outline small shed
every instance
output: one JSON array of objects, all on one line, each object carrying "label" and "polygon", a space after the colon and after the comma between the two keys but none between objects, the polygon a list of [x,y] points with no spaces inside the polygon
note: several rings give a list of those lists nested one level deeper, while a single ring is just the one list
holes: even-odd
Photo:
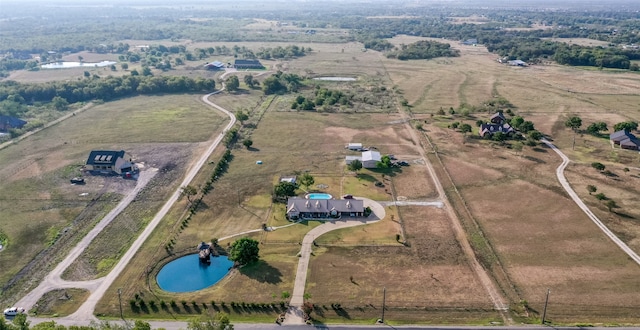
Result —
[{"label": "small shed", "polygon": [[347,149],[356,151],[360,151],[363,147],[362,143],[348,143],[348,145],[346,147]]}]

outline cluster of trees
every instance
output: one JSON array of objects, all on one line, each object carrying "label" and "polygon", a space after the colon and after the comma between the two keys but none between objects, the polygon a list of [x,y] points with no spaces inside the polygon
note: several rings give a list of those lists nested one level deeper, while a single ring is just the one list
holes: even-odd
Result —
[{"label": "cluster of trees", "polygon": [[310,48],[300,47],[296,45],[289,45],[285,47],[278,46],[274,48],[260,48],[255,54],[258,58],[267,60],[269,59],[292,58],[305,56],[307,52],[311,52],[313,50]]},{"label": "cluster of trees", "polygon": [[[586,132],[593,135],[599,136],[601,131],[608,131],[607,123],[603,122],[595,122],[586,127]],[[613,127],[614,131],[624,130],[629,132],[638,129],[638,123],[634,121],[627,121],[616,123]],[[571,116],[564,123],[566,127],[570,128],[576,132],[578,132],[583,123],[581,118],[578,116]]]},{"label": "cluster of trees", "polygon": [[400,60],[423,59],[429,59],[439,57],[456,57],[460,55],[458,50],[450,48],[450,45],[438,42],[425,40],[423,40],[407,45],[401,45],[400,49],[391,52],[386,55],[389,58],[396,58]]},{"label": "cluster of trees", "polygon": [[292,104],[290,109],[310,110],[314,110],[316,106],[332,106],[338,104],[343,105],[347,105],[351,103],[350,101],[351,97],[345,93],[341,91],[337,90],[330,90],[326,88],[320,88],[319,86],[315,86],[317,87],[314,92],[315,96],[313,100],[305,97],[301,95],[298,95]]},{"label": "cluster of trees", "polygon": [[22,104],[32,104],[38,102],[51,102],[56,96],[70,103],[89,101],[98,99],[105,101],[142,94],[199,92],[212,91],[215,87],[215,80],[202,78],[191,78],[184,76],[143,76],[127,75],[129,76],[99,78],[83,79],[72,81],[56,81],[38,84],[34,83],[25,84],[12,81],[0,82],[0,101],[8,100]]},{"label": "cluster of trees", "polygon": [[395,46],[388,41],[384,39],[376,38],[368,38],[364,40],[358,40],[363,43],[365,49],[370,49],[382,52],[390,50],[394,48]]},{"label": "cluster of trees", "polygon": [[289,92],[295,92],[299,89],[302,84],[302,77],[296,74],[289,73],[285,73],[278,71],[277,73],[265,79],[262,84],[262,89],[265,94],[277,94]]}]

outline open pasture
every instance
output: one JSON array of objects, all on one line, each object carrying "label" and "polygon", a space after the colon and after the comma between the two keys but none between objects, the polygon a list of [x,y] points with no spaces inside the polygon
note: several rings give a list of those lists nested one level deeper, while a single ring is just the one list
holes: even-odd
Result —
[{"label": "open pasture", "polygon": [[[459,320],[455,317],[458,322],[469,322],[469,318],[476,320],[498,316],[491,309],[489,298],[471,270],[456,240],[444,210],[431,207],[401,207],[410,247],[401,246],[324,247],[321,243],[310,263],[309,279],[307,285],[307,290],[311,296],[310,301],[318,305],[329,305],[337,302],[346,310],[347,316],[332,310],[324,312],[326,319],[349,319],[349,314],[354,313],[358,314],[357,318],[377,318],[380,312],[383,286],[387,291],[387,308],[398,313],[398,320],[389,315],[390,322],[407,320],[425,322],[446,311],[451,312],[457,307],[464,307],[470,312]],[[373,226],[360,229],[356,227],[348,230],[372,230]],[[400,313],[404,308],[406,313]]]},{"label": "open pasture", "polygon": [[[521,299],[527,300],[534,315],[541,312],[546,288],[551,288],[554,302],[558,304],[554,314],[549,313],[547,317],[558,322],[576,322],[586,316],[581,310],[593,310],[597,316],[589,320],[599,320],[603,322],[626,322],[629,318],[613,311],[615,306],[628,307],[632,296],[638,295],[637,278],[640,268],[629,260],[586,216],[568,197],[555,178],[555,168],[559,163],[559,159],[550,149],[538,147],[533,149],[528,147],[519,155],[502,147],[492,147],[484,141],[468,143],[463,147],[457,146],[447,139],[446,129],[435,128],[431,134],[449,173],[473,215],[491,244],[507,274],[508,282],[500,285],[512,285]],[[578,191],[587,189],[583,187],[575,187]],[[580,175],[590,175],[586,170]],[[568,178],[573,182],[574,175]]]},{"label": "open pasture", "polygon": [[[9,236],[9,245],[0,254],[3,265],[12,265],[3,269],[1,281],[4,285],[25,266],[31,267],[29,283],[20,284],[23,290],[34,284],[51,264],[40,262],[38,258],[58,259],[104,215],[131,189],[135,186],[135,182],[112,177],[88,176],[86,185],[71,185],[68,180],[81,174],[80,169],[91,149],[123,149],[131,153],[136,161],[142,162],[144,166],[161,168],[168,172],[173,170],[183,172],[185,166],[189,164],[192,152],[200,148],[198,142],[207,140],[225,119],[198,101],[198,95],[162,97],[141,97],[101,104],[71,117],[55,126],[46,129],[0,151],[0,176],[2,180],[0,216],[3,220],[1,229]],[[3,299],[13,299],[14,290],[3,293]],[[163,186],[169,187],[175,183],[161,180],[161,174],[158,178]],[[139,209],[149,209],[149,205],[139,205]],[[123,246],[114,246],[117,252]]]}]

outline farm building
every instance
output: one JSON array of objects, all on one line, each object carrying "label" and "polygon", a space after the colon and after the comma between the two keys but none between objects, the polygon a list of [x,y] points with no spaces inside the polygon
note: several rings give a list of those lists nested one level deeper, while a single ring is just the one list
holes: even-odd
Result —
[{"label": "farm building", "polygon": [[610,136],[610,141],[615,145],[620,145],[620,147],[624,149],[635,150],[640,150],[640,141],[631,133],[625,130],[621,130],[613,133]]},{"label": "farm building", "polygon": [[10,130],[11,129],[19,129],[23,127],[23,126],[27,124],[27,122],[18,118],[10,116],[2,115],[0,115],[0,132],[6,132]]},{"label": "farm building", "polygon": [[256,60],[236,59],[234,63],[234,67],[237,69],[264,69],[264,66],[259,62],[261,61]]},{"label": "farm building", "polygon": [[204,66],[205,69],[210,70],[222,70],[225,68],[225,64],[219,61],[215,61],[211,63],[206,63]]},{"label": "farm building", "polygon": [[287,210],[286,214],[289,219],[294,220],[301,218],[338,218],[342,216],[352,216],[356,217],[364,215],[364,204],[362,200],[354,199],[308,199],[297,197],[287,199]]},{"label": "farm building", "polygon": [[296,183],[297,179],[298,178],[294,175],[290,176],[284,176],[280,177],[279,183],[280,182],[288,182],[294,184]]},{"label": "farm building", "polygon": [[378,162],[381,161],[381,155],[379,152],[375,151],[366,151],[362,153],[362,163],[364,168],[375,168]]},{"label": "farm building", "polygon": [[347,144],[346,149],[357,151],[360,151],[363,147],[362,143],[348,143],[348,146]]},{"label": "farm building", "polygon": [[117,151],[95,150],[90,153],[86,163],[86,169],[93,174],[113,174],[122,175],[133,172],[137,172],[137,167],[132,162],[131,155],[127,154],[124,150]]},{"label": "farm building", "polygon": [[478,40],[474,38],[472,39],[468,39],[464,41],[461,42],[461,44],[466,45],[476,45],[478,42]]},{"label": "farm building", "polygon": [[376,151],[364,151],[361,156],[345,156],[345,163],[348,165],[355,160],[361,161],[364,168],[376,168],[377,163],[381,160],[381,154]]},{"label": "farm building", "polygon": [[512,66],[526,66],[526,62],[525,62],[521,60],[512,60],[508,61],[508,64]]}]

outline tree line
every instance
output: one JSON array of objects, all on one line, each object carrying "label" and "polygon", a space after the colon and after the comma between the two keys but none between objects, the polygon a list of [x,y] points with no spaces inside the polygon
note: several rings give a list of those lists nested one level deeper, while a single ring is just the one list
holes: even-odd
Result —
[{"label": "tree line", "polygon": [[203,78],[191,78],[184,76],[142,76],[128,75],[119,77],[110,76],[103,78],[98,77],[82,79],[74,81],[56,81],[44,83],[20,83],[13,81],[0,82],[0,102],[7,101],[23,104],[45,103],[50,102],[56,97],[61,98],[70,103],[98,100],[108,101],[118,98],[144,94],[197,92],[212,91],[215,87],[215,80]]}]

